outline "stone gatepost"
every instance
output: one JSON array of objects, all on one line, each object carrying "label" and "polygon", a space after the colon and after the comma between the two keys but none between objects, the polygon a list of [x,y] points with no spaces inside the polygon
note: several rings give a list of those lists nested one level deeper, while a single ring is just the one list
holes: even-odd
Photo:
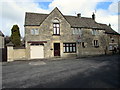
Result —
[{"label": "stone gatepost", "polygon": [[13,48],[14,44],[11,42],[7,44],[7,60],[8,62],[13,61],[13,53],[14,55]]}]

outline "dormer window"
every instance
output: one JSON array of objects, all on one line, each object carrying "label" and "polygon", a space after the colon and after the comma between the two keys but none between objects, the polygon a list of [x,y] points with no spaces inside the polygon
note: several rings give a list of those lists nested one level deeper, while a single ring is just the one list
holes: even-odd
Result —
[{"label": "dormer window", "polygon": [[60,27],[59,20],[58,19],[54,19],[53,24],[53,35],[60,35]]}]

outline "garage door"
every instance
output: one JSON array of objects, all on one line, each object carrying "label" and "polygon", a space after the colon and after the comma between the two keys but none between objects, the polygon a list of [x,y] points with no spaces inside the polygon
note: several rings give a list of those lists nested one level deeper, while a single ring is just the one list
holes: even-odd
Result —
[{"label": "garage door", "polygon": [[31,59],[35,59],[44,58],[44,46],[40,44],[31,44],[30,49],[31,49],[30,53],[31,51]]}]

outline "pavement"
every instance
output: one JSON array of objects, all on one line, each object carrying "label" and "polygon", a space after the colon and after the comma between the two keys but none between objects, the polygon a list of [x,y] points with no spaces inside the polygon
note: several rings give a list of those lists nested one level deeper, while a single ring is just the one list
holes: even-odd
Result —
[{"label": "pavement", "polygon": [[50,59],[40,60],[21,61],[18,61],[4,63],[2,65],[2,88],[119,88],[120,86],[119,71],[120,59],[120,55],[109,55],[107,56],[102,56],[83,58],[76,58],[49,60]]}]

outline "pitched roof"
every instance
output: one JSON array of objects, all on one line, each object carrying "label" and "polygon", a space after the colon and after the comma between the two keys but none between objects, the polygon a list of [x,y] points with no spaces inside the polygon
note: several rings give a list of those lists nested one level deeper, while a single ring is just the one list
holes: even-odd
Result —
[{"label": "pitched roof", "polygon": [[119,35],[120,34],[115,31],[109,26],[105,24],[98,23],[101,27],[105,29],[105,33],[110,34],[115,34]]},{"label": "pitched roof", "polygon": [[[87,28],[91,28],[105,30],[106,33],[113,34],[111,33],[115,34],[119,34],[116,32],[110,27],[105,24],[102,24],[95,22],[96,21],[91,18],[81,17],[73,16],[69,16],[63,15],[63,16],[71,26],[72,27],[76,27]],[[46,19],[48,15],[51,15],[49,14],[34,13],[26,12],[25,19],[25,26],[38,26]]]},{"label": "pitched roof", "polygon": [[68,22],[69,22],[72,27],[79,27],[90,28],[94,28],[101,29],[101,26],[95,22],[92,18],[81,17],[73,16],[64,16]]},{"label": "pitched roof", "polygon": [[4,36],[4,35],[0,30],[0,36]]},{"label": "pitched roof", "polygon": [[35,13],[29,13],[27,12],[25,16],[25,26],[37,26],[41,24],[48,15],[49,14],[45,14]]},{"label": "pitched roof", "polygon": [[[101,28],[99,24],[98,24],[93,20],[91,19],[93,18],[88,18],[82,17],[80,18],[76,16],[65,16],[64,14],[64,16],[71,26],[72,27],[81,27],[92,28],[96,28],[100,29]],[[39,26],[49,14],[45,14],[35,13],[28,13],[27,11],[25,18],[25,26]]]}]

